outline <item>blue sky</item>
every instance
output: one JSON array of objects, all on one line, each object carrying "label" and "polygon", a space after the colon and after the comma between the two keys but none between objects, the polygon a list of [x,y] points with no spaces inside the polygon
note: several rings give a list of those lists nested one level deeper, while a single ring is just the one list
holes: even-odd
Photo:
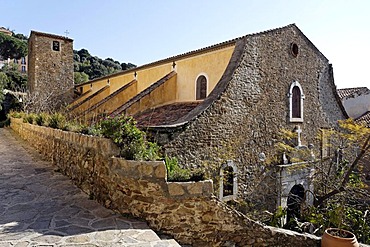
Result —
[{"label": "blue sky", "polygon": [[251,33],[267,30],[295,23],[303,32],[330,61],[333,65],[335,81],[338,88],[366,86],[370,88],[370,80],[366,72],[370,69],[370,0],[253,0],[99,0],[65,0],[61,1],[39,0],[0,0],[0,25],[20,33],[27,35],[33,30],[61,35],[68,29],[68,36],[74,40],[74,50],[85,48],[93,55],[103,58],[110,57],[121,62],[129,62],[140,65],[218,43]]}]

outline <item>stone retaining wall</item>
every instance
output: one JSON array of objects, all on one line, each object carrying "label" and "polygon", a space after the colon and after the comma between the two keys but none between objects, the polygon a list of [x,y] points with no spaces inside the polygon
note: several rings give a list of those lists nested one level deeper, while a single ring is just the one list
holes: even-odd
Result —
[{"label": "stone retaining wall", "polygon": [[113,157],[120,152],[109,139],[89,136],[23,123],[21,119],[11,118],[11,128],[68,176],[84,191],[107,207],[122,213],[128,213],[146,220],[153,229],[172,235],[182,244],[190,244],[194,246],[287,246],[320,246],[320,238],[306,234],[300,234],[290,231],[264,226],[251,220],[241,213],[237,212],[218,200],[213,194],[212,180],[197,182],[167,182],[167,176],[164,162],[152,162],[130,161]]}]

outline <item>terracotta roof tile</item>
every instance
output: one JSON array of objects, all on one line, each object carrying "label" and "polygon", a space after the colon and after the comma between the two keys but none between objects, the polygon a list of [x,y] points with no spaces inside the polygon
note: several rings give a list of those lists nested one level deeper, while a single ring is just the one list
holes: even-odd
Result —
[{"label": "terracotta roof tile", "polygon": [[47,33],[45,33],[37,31],[32,30],[31,32],[31,36],[33,34],[35,35],[47,37],[51,38],[60,39],[72,42],[74,40],[65,36],[58,35]]},{"label": "terracotta roof tile", "polygon": [[[249,34],[229,40],[209,46],[191,51],[187,52],[177,55],[146,64],[130,69],[122,71],[106,76],[94,79],[90,81],[75,85],[76,87],[95,82],[108,77],[109,76],[113,76],[118,75],[125,74],[137,71],[144,68],[155,66],[161,64],[178,60],[188,57],[196,55],[215,50],[222,49],[225,47],[235,45],[239,41],[245,39],[246,37],[250,37],[268,34],[269,33],[278,32],[287,28],[294,27],[301,32],[297,26],[294,23],[281,27],[267,30],[259,32]],[[318,50],[313,44],[307,37],[306,39],[310,44],[312,46],[318,51]],[[321,56],[325,56],[319,52]]]},{"label": "terracotta roof tile", "polygon": [[368,91],[370,92],[370,90],[366,87],[358,87],[356,88],[350,88],[338,89],[337,91],[340,98],[341,99],[353,97],[362,93],[364,93]]},{"label": "terracotta roof tile", "polygon": [[370,128],[370,111],[367,111],[367,112],[362,115],[363,116],[358,117],[355,121],[360,124],[363,124]]},{"label": "terracotta roof tile", "polygon": [[135,114],[134,117],[136,119],[138,126],[154,126],[169,125],[175,122],[186,115],[197,106],[199,105],[201,101],[195,102],[182,102],[174,103],[154,108],[146,110],[142,112]]}]

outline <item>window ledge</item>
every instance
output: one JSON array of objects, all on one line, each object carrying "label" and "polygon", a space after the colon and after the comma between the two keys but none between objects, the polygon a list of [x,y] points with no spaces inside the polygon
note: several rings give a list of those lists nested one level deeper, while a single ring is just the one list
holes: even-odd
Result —
[{"label": "window ledge", "polygon": [[303,118],[290,118],[290,122],[299,123],[303,123]]}]

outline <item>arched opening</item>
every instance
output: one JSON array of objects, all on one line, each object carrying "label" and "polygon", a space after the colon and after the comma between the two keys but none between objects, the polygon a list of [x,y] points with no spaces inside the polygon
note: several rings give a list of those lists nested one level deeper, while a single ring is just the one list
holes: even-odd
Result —
[{"label": "arched opening", "polygon": [[287,203],[287,222],[295,218],[300,219],[301,215],[301,207],[304,200],[304,187],[301,185],[294,185],[290,191],[288,196]]},{"label": "arched opening", "polygon": [[234,175],[234,171],[232,167],[230,166],[229,166],[224,169],[223,176],[223,196],[224,197],[228,196],[233,195],[233,189]]},{"label": "arched opening", "polygon": [[200,75],[202,76],[199,76],[196,82],[196,100],[200,100],[206,98],[207,94],[207,80],[205,76],[204,75]]}]

